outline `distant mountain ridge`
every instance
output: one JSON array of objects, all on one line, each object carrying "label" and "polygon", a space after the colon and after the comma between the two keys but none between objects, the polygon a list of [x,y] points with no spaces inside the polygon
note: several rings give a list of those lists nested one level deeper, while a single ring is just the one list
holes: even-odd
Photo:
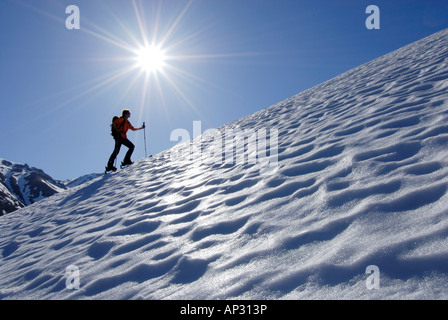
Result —
[{"label": "distant mountain ridge", "polygon": [[97,177],[99,174],[90,174],[74,179],[65,181],[61,181],[54,179],[42,170],[34,167],[30,167],[28,164],[21,164],[12,162],[4,159],[0,159],[0,215],[7,214],[19,209],[72,187],[79,185]]}]

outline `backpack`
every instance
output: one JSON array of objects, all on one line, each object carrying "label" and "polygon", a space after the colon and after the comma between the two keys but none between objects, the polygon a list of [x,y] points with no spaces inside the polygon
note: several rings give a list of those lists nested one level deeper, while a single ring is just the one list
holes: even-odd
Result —
[{"label": "backpack", "polygon": [[113,127],[113,123],[119,118],[118,116],[114,116],[112,120],[111,127],[111,134],[116,141],[120,136],[120,130],[122,126],[123,126],[126,121],[126,120],[123,121],[118,128],[118,131],[115,131]]}]

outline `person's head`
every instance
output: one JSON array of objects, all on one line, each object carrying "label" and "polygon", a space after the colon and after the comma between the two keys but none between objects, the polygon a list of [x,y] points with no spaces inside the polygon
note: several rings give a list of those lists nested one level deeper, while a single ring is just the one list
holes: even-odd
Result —
[{"label": "person's head", "polygon": [[122,112],[122,117],[126,119],[130,117],[131,115],[130,110],[128,109],[124,109]]}]

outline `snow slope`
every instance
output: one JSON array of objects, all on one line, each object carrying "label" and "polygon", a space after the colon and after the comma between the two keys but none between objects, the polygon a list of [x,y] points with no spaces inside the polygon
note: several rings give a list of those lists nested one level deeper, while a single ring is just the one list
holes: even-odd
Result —
[{"label": "snow slope", "polygon": [[72,179],[63,181],[63,184],[68,188],[70,188],[78,186],[90,181],[102,175],[101,173],[93,173],[89,174],[83,175],[77,178]]},{"label": "snow slope", "polygon": [[[0,298],[8,299],[360,299],[448,299],[448,30],[445,30],[363,65],[273,106],[220,128],[222,133],[233,128],[250,129],[259,132],[273,128],[278,130],[278,164],[270,173],[263,173],[263,163],[221,163],[172,157],[175,151],[190,144],[179,145],[171,150],[137,162],[131,167],[57,194],[0,219]],[[212,156],[210,137],[203,136],[204,154]],[[378,272],[365,274],[369,266],[376,266]],[[78,274],[79,289],[74,288]]]}]

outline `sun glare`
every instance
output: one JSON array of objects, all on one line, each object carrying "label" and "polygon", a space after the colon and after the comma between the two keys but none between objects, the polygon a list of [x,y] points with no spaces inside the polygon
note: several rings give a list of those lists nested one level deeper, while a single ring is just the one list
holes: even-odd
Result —
[{"label": "sun glare", "polygon": [[164,52],[161,48],[154,46],[146,47],[140,49],[136,54],[136,59],[138,68],[139,66],[143,70],[147,72],[156,72],[161,70],[165,65],[166,56],[165,56]]},{"label": "sun glare", "polygon": [[[90,22],[91,28],[85,23],[79,32],[83,32],[119,49],[117,53],[111,53],[107,48],[104,61],[118,61],[123,64],[120,68],[99,76],[83,85],[87,88],[71,100],[73,101],[102,88],[112,86],[126,78],[131,77],[132,81],[127,85],[126,94],[133,88],[141,86],[140,101],[140,111],[148,106],[150,94],[157,94],[163,104],[164,109],[168,116],[168,109],[165,98],[166,91],[172,92],[195,112],[199,113],[194,104],[188,97],[189,91],[183,88],[191,84],[210,86],[210,82],[203,79],[189,72],[184,67],[188,61],[198,61],[203,62],[213,59],[240,57],[257,54],[255,53],[225,53],[211,54],[195,53],[196,47],[188,47],[191,41],[193,45],[208,28],[202,29],[185,28],[188,24],[183,20],[188,18],[188,13],[195,0],[172,2],[160,0],[156,1],[133,0],[125,2],[133,9],[135,16],[122,16],[116,13],[112,8],[108,8],[111,14],[110,19],[113,23],[110,28],[101,28]],[[59,22],[60,17],[50,15],[46,12],[36,9],[40,13],[50,17]],[[168,16],[172,12],[177,13],[173,16]],[[123,33],[126,37],[120,37]],[[184,53],[183,49],[190,53]],[[166,25],[161,22],[166,21]]]}]

